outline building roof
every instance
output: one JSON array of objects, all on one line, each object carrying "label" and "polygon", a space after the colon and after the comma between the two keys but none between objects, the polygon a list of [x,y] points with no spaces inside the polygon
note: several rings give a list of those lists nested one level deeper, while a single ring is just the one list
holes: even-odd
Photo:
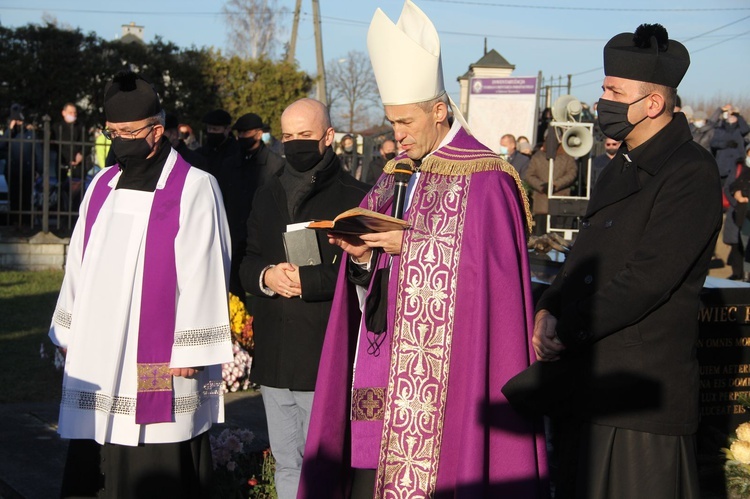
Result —
[{"label": "building roof", "polygon": [[494,49],[492,49],[476,62],[470,65],[470,69],[475,67],[492,68],[515,69],[515,65],[511,64],[500,54]]},{"label": "building roof", "polygon": [[515,70],[515,65],[511,64],[500,54],[495,49],[491,49],[484,54],[479,60],[474,63],[469,65],[469,68],[465,74],[457,78],[457,80],[468,79],[472,76],[474,68],[491,68],[508,69]]}]

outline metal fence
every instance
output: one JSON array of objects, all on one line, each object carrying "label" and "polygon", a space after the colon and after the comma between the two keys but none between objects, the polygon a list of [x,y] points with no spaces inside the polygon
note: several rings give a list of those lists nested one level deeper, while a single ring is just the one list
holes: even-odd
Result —
[{"label": "metal fence", "polygon": [[[9,129],[0,137],[0,225],[13,226],[24,229],[38,229],[44,232],[53,230],[61,235],[70,233],[76,221],[81,200],[93,177],[103,166],[109,147],[109,142],[102,137],[95,140],[84,127],[75,125],[51,125],[49,116],[45,116],[41,127],[13,131]],[[64,139],[64,137],[82,137],[79,139]],[[81,162],[75,162],[80,153]]]}]

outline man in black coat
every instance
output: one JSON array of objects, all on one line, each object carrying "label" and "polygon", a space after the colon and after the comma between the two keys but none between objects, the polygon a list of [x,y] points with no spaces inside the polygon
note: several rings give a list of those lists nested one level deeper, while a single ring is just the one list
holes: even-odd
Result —
[{"label": "man in black coat", "polygon": [[230,274],[230,292],[245,300],[245,291],[239,279],[239,270],[246,247],[247,235],[247,223],[255,193],[270,177],[284,166],[284,160],[268,148],[261,139],[263,126],[262,120],[257,114],[247,113],[239,118],[233,127],[238,135],[237,141],[239,148],[236,154],[225,159],[217,176],[227,215],[232,241],[232,262]]},{"label": "man in black coat", "polygon": [[318,252],[321,264],[301,266],[288,261],[283,240],[288,225],[319,219],[331,220],[341,212],[359,205],[369,188],[343,171],[339,160],[332,149],[334,133],[326,105],[312,99],[301,99],[290,105],[282,114],[281,123],[286,163],[256,194],[247,226],[247,250],[239,272],[245,290],[258,297],[254,309],[255,352],[251,379],[261,386],[268,423],[270,446],[276,460],[276,486],[279,499],[295,498],[296,494],[320,357],[342,251],[338,246],[330,245],[325,232],[302,228],[312,239],[312,248]]},{"label": "man in black coat", "polygon": [[239,149],[237,142],[234,136],[231,132],[231,117],[227,111],[220,109],[216,109],[208,113],[202,118],[202,122],[206,125],[206,131],[205,144],[195,151],[207,160],[203,165],[194,165],[216,177],[224,161],[228,158],[237,154]]},{"label": "man in black coat", "polygon": [[533,343],[538,359],[557,364],[570,405],[566,419],[557,418],[555,450],[561,473],[556,478],[556,498],[699,498],[694,436],[699,422],[699,379],[696,355],[699,299],[721,222],[721,187],[715,161],[707,151],[693,141],[685,115],[673,112],[677,86],[689,67],[689,54],[683,45],[669,38],[661,25],[641,25],[636,32],[617,35],[604,46],[604,92],[598,106],[600,127],[609,138],[625,141],[615,157],[601,173],[574,246],[558,276],[537,304]]}]

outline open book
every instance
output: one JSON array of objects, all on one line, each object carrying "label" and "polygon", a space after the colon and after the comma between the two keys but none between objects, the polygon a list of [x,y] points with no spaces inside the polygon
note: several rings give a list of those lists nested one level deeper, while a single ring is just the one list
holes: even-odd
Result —
[{"label": "open book", "polygon": [[336,233],[357,235],[378,232],[385,232],[395,230],[404,230],[410,228],[410,224],[403,220],[362,208],[356,207],[339,214],[333,221],[327,221],[323,220],[311,222],[307,227],[309,229],[318,229]]}]

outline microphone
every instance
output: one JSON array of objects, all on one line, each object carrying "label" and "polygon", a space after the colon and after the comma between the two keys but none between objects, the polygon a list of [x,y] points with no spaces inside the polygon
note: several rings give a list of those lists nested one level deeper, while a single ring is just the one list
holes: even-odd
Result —
[{"label": "microphone", "polygon": [[410,178],[414,172],[411,167],[411,166],[405,163],[399,163],[395,166],[394,173],[394,201],[392,215],[394,218],[403,219],[403,214],[405,205],[407,188]]}]

